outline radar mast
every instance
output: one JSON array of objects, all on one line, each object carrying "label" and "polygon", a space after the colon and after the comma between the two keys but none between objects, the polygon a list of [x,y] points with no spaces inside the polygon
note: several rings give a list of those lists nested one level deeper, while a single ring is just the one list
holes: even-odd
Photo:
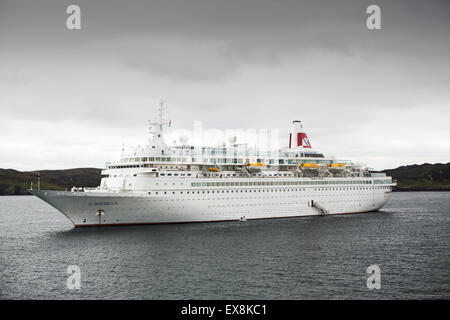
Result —
[{"label": "radar mast", "polygon": [[162,99],[159,104],[158,112],[158,116],[155,122],[151,122],[149,119],[149,132],[150,136],[149,141],[149,146],[153,148],[161,149],[165,149],[166,147],[163,136],[163,126],[167,125],[169,128],[171,125],[171,120],[165,123],[164,114],[164,102]]}]

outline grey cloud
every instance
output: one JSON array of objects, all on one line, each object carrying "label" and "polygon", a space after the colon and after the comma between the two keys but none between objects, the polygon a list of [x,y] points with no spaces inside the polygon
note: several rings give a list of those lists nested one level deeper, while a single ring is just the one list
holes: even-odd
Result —
[{"label": "grey cloud", "polygon": [[[41,125],[63,132],[58,144],[52,138],[51,131],[42,132],[41,143],[51,151],[51,143],[61,145],[67,131],[77,132],[83,144],[92,136],[104,132],[118,143],[128,135],[132,141],[138,141],[138,133],[145,135],[146,119],[153,117],[158,99],[166,99],[170,117],[178,128],[191,128],[193,119],[204,120],[207,127],[226,128],[280,128],[285,136],[292,118],[301,118],[313,136],[313,145],[333,151],[348,150],[351,155],[368,154],[375,159],[377,152],[395,154],[398,160],[407,163],[418,156],[408,135],[398,135],[402,130],[417,138],[414,127],[408,122],[421,120],[427,124],[440,123],[441,118],[449,116],[450,102],[450,42],[449,1],[377,1],[382,10],[382,31],[368,31],[365,26],[365,10],[372,1],[286,1],[250,0],[106,1],[76,0],[82,9],[82,31],[68,31],[65,27],[65,7],[73,1],[6,1],[0,3],[0,104],[2,121],[9,123],[2,144],[12,157],[0,157],[0,163],[16,158],[26,159],[27,155],[14,148],[15,139],[33,135]],[[380,138],[390,141],[392,133],[403,145],[404,157],[391,145],[387,150],[377,149],[381,142],[371,139],[374,131],[382,132]],[[440,146],[445,145],[447,130],[442,125],[426,126],[429,133]],[[91,151],[90,157],[101,160],[104,149],[98,145],[98,152]],[[39,155],[33,144],[23,141],[24,146]],[[360,135],[359,147],[351,142],[354,134]],[[335,149],[334,138],[339,138],[341,148]],[[430,157],[437,159],[436,147]],[[386,162],[376,159],[377,164],[385,166]],[[68,144],[77,143],[72,136]],[[84,157],[80,162],[86,163],[90,160]],[[31,158],[27,164],[34,169]]]}]

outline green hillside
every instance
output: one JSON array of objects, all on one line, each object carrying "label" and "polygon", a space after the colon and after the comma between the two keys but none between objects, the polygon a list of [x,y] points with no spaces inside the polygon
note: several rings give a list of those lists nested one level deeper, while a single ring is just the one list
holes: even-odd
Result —
[{"label": "green hillside", "polygon": [[450,163],[442,164],[438,163],[432,164],[425,163],[420,165],[413,165],[403,166],[393,169],[383,170],[386,174],[393,177],[393,179],[397,180],[398,185],[397,189],[401,191],[428,191],[445,190],[450,191]]},{"label": "green hillside", "polygon": [[[42,189],[64,190],[65,189],[69,190],[74,186],[95,187],[100,184],[101,176],[101,169],[93,168],[76,168],[78,169],[55,170],[43,170],[39,172],[41,179],[40,185]],[[30,182],[33,181],[34,187],[37,187],[37,171],[30,171],[22,172],[11,169],[0,169],[0,195],[20,195],[27,194],[26,190],[30,188]]]}]

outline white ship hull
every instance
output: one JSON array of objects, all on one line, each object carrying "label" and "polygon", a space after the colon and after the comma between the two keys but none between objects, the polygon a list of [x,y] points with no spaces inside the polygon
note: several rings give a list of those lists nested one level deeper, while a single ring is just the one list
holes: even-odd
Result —
[{"label": "white ship hull", "polygon": [[155,192],[74,192],[43,190],[30,192],[60,211],[77,227],[126,225],[172,223],[207,222],[241,220],[244,216],[246,220],[293,217],[358,213],[378,210],[385,205],[389,198],[392,185],[374,186],[360,186],[347,186],[290,188],[233,189],[189,191],[191,189],[181,189]]}]

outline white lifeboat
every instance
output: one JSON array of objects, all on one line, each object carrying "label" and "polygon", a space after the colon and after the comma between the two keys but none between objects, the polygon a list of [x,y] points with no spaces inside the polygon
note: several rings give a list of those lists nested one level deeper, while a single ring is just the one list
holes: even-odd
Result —
[{"label": "white lifeboat", "polygon": [[267,168],[267,164],[258,162],[256,163],[246,163],[245,166],[248,170],[253,172],[258,171],[259,171],[263,170]]}]

